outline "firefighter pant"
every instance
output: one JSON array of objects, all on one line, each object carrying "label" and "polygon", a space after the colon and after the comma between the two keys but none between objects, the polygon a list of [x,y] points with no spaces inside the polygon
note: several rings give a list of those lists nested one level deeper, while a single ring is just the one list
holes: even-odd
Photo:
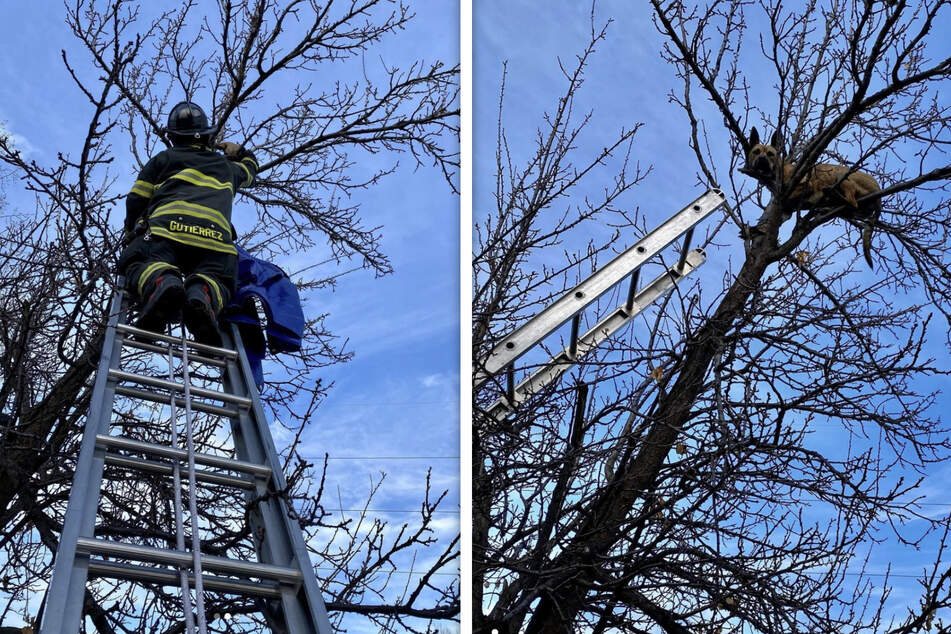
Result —
[{"label": "firefighter pant", "polygon": [[234,255],[195,247],[153,236],[141,236],[134,239],[121,253],[119,263],[119,270],[125,276],[127,289],[142,302],[147,297],[160,274],[175,272],[183,278],[186,290],[193,284],[204,284],[208,286],[215,314],[230,303],[234,288],[238,258]]}]

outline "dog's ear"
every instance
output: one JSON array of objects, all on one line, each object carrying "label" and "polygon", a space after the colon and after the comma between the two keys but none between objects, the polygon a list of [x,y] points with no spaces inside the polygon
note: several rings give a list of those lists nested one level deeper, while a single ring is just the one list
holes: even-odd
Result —
[{"label": "dog's ear", "polygon": [[783,154],[783,140],[778,130],[771,135],[770,145],[779,152],[777,153]]},{"label": "dog's ear", "polygon": [[754,125],[751,130],[749,141],[751,145],[756,145],[760,143],[760,137],[758,131]]}]

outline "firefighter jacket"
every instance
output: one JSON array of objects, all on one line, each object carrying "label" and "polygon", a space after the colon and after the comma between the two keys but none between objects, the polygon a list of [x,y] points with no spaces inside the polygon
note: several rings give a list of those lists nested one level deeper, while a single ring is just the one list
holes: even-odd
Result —
[{"label": "firefighter jacket", "polygon": [[253,155],[243,147],[234,161],[204,146],[176,146],[160,152],[144,166],[127,197],[125,225],[126,231],[134,231],[140,219],[147,219],[148,229],[152,235],[187,245],[230,254],[236,254],[234,243],[235,233],[231,223],[232,204],[236,191],[253,183],[258,167]]}]

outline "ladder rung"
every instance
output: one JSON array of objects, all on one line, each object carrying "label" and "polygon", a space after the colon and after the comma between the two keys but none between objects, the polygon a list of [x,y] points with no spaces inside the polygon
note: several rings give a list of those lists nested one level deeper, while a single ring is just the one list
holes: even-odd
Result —
[{"label": "ladder rung", "polygon": [[[116,369],[109,369],[109,377],[118,381],[128,381],[178,392],[184,392],[184,385],[169,380],[136,374]],[[210,390],[194,386],[189,386],[190,393],[199,397],[237,404],[241,407],[251,408],[251,399],[228,393]]]},{"label": "ladder rung", "polygon": [[[148,338],[159,341],[164,341],[170,343],[180,343],[181,339],[177,337],[173,337],[159,333],[141,329],[125,324],[118,324],[116,328],[118,332],[134,335],[141,338]],[[187,343],[191,348],[233,360],[237,360],[237,353],[233,350],[202,344],[188,339]]]},{"label": "ladder rung", "polygon": [[[178,449],[164,445],[135,440],[127,437],[98,434],[96,438],[97,445],[104,447],[111,447],[171,458],[184,461],[188,459],[188,452],[183,449]],[[250,474],[266,478],[271,476],[271,469],[264,465],[202,453],[194,453],[194,462],[206,465]]]},{"label": "ladder rung", "polygon": [[[193,562],[192,553],[85,537],[80,537],[77,541],[77,552],[92,555],[97,555],[163,564],[191,570]],[[202,554],[200,558],[202,569],[221,572],[238,576],[268,579],[291,584],[296,584],[302,581],[302,572],[291,567],[238,560],[224,557]]]},{"label": "ladder rung", "polygon": [[[124,342],[124,346],[157,353],[162,354],[168,354],[168,348],[154,344],[133,339],[129,339]],[[222,368],[227,367],[227,362],[223,360],[194,354],[189,354],[189,361]],[[172,353],[178,358],[182,358],[181,347],[177,348],[172,348]]]},{"label": "ladder rung", "polygon": [[[147,401],[164,404],[168,404],[169,398],[167,394],[160,394],[136,388],[121,385],[116,387],[116,394],[136,398]],[[222,407],[195,401],[191,401],[191,407],[193,410],[234,418],[240,414],[237,407]],[[185,403],[183,398],[176,397],[175,400],[176,405],[184,407]]]},{"label": "ladder rung", "polygon": [[[108,452],[105,455],[105,463],[112,465],[171,476],[173,472],[173,464]],[[248,478],[196,469],[195,476],[198,481],[253,490],[256,486],[254,481]]]},{"label": "ladder rung", "polygon": [[[178,570],[148,566],[144,566],[98,559],[90,559],[88,570],[91,576],[106,577],[148,583],[156,583],[168,586],[177,586],[181,582]],[[279,584],[272,581],[254,582],[243,580],[202,574],[202,582],[205,590],[249,596],[257,596],[278,599],[282,597]],[[190,585],[194,585],[194,573],[187,573]]]}]

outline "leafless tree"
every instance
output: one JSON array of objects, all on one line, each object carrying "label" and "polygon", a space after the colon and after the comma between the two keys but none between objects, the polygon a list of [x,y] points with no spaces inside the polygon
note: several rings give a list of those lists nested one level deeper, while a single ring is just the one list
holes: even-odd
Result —
[{"label": "leafless tree", "polygon": [[[926,467],[947,458],[949,446],[929,378],[947,376],[948,368],[927,347],[937,335],[944,343],[950,296],[947,236],[951,228],[943,147],[950,141],[948,108],[939,96],[949,85],[951,59],[939,56],[949,3],[724,1],[652,2],[655,25],[665,40],[663,55],[681,88],[670,95],[686,117],[699,188],[722,187],[732,208],[705,236],[707,250],[743,243],[738,271],[727,270],[720,290],[683,281],[640,325],[581,362],[570,378],[532,398],[498,421],[486,412],[505,387],[501,376],[474,394],[473,494],[474,632],[916,632],[939,628],[951,604],[951,564],[947,556],[949,518],[921,506],[920,486]],[[539,251],[557,244],[578,244],[578,222],[598,222],[637,232],[662,220],[573,199],[574,178],[606,162],[607,155],[578,157],[573,140],[590,115],[580,118],[571,110],[591,47],[566,78],[564,95],[537,135],[535,150],[523,163],[510,156],[500,116],[495,210],[476,227],[473,359],[482,359],[503,336],[591,271],[600,249],[584,247],[561,267],[538,267]],[[804,210],[791,185],[820,162],[872,174],[882,185],[883,214],[874,222],[875,274],[863,273],[860,231],[832,188],[823,204]],[[896,548],[927,549],[931,561],[920,575],[920,597],[898,611],[886,604],[894,578],[868,562],[882,539]],[[795,173],[788,182],[765,179],[765,187],[743,172],[752,125],[781,131]],[[607,186],[605,199],[635,181],[625,160]],[[775,88],[773,104],[753,104],[753,85]],[[830,449],[814,438],[832,432],[842,443]],[[590,46],[604,35],[594,28]],[[533,356],[521,370],[537,367]]]},{"label": "leafless tree", "polygon": [[[457,67],[422,60],[405,67],[359,62],[385,39],[395,37],[415,16],[407,4],[378,0],[318,3],[306,1],[224,0],[214,8],[192,1],[160,13],[130,0],[76,0],[65,7],[65,19],[80,46],[61,57],[78,90],[88,99],[89,121],[73,148],[63,148],[48,165],[25,155],[9,135],[0,134],[0,161],[35,197],[35,209],[6,208],[0,234],[0,436],[0,624],[14,610],[26,610],[25,619],[37,616],[39,582],[49,579],[95,370],[103,340],[108,302],[115,289],[123,199],[140,166],[164,145],[161,131],[168,108],[184,96],[209,94],[222,137],[251,147],[262,165],[258,182],[238,202],[255,210],[259,223],[239,228],[242,244],[259,256],[306,250],[325,241],[333,255],[326,261],[293,273],[303,291],[325,287],[349,269],[364,267],[381,276],[392,270],[376,227],[367,227],[347,195],[395,172],[397,153],[409,154],[418,165],[435,166],[453,189],[457,157]],[[284,450],[287,491],[317,562],[316,569],[336,625],[347,615],[362,615],[382,631],[432,631],[458,616],[458,582],[454,575],[459,540],[436,540],[432,519],[445,494],[426,490],[416,522],[394,527],[366,512],[356,518],[341,519],[324,487],[327,468],[306,463],[296,452],[301,435],[328,388],[318,377],[321,367],[346,361],[351,355],[318,315],[308,322],[302,352],[282,358],[282,373],[264,389],[265,406],[288,428],[294,441]],[[123,471],[107,471],[97,535],[172,548],[176,542],[167,502],[141,505],[140,499],[167,500],[168,481],[131,481]],[[154,587],[145,606],[126,584],[100,581],[88,586],[85,609],[97,632],[181,632],[181,608],[177,593]],[[244,521],[250,505],[229,491],[203,492],[202,520],[219,529],[202,537],[208,552],[254,558]],[[258,632],[267,623],[267,607],[244,599],[216,595],[209,598],[213,631]],[[148,423],[142,405],[119,401],[112,419],[128,436],[167,443],[167,429]],[[197,421],[198,449],[231,451],[230,441],[209,421]],[[392,166],[365,178],[353,166],[370,152],[394,157]],[[134,356],[124,362],[141,372],[157,371],[149,359]],[[414,557],[416,575],[400,576],[408,552]]]}]

